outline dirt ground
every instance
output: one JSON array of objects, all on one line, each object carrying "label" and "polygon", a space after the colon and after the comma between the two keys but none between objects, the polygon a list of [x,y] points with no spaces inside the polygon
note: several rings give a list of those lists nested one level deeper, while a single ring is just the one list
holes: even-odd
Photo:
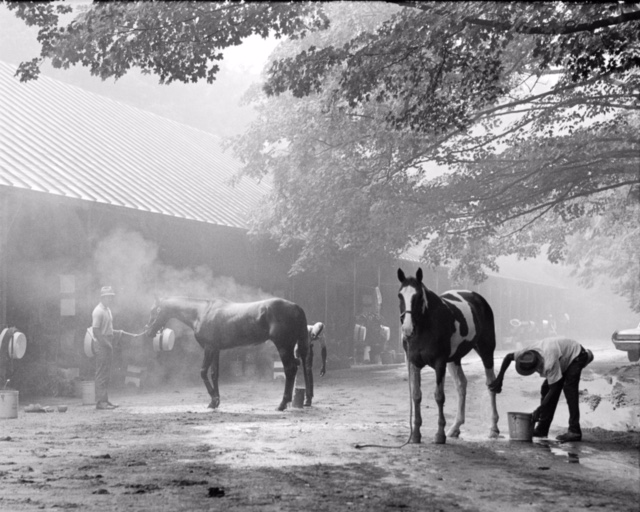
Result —
[{"label": "dirt ground", "polygon": [[[75,398],[40,399],[41,406],[69,405],[67,413],[25,413],[24,408],[35,400],[20,400],[18,418],[0,420],[0,511],[24,511],[50,509],[153,511],[230,510],[299,510],[544,511],[594,510],[639,511],[640,493],[640,365],[628,363],[625,354],[611,349],[595,350],[596,361],[583,372],[581,408],[584,442],[567,444],[509,441],[507,411],[529,412],[536,407],[541,380],[536,376],[522,378],[511,367],[498,400],[502,438],[488,440],[488,402],[481,363],[477,357],[468,357],[463,367],[468,378],[467,420],[459,439],[448,439],[445,445],[432,444],[436,423],[432,370],[423,369],[423,444],[400,447],[409,437],[409,400],[406,368],[402,365],[373,365],[330,371],[324,379],[317,378],[315,406],[276,412],[283,388],[282,380],[221,382],[222,403],[218,411],[207,410],[208,398],[202,386],[113,393],[112,400],[122,405],[115,411],[99,411]],[[553,437],[563,431],[567,420],[566,405],[562,397],[551,433]],[[454,419],[456,398],[451,377],[447,379],[447,423]],[[384,444],[385,448],[356,448],[356,444]],[[496,363],[498,367],[504,352],[497,352]]]}]

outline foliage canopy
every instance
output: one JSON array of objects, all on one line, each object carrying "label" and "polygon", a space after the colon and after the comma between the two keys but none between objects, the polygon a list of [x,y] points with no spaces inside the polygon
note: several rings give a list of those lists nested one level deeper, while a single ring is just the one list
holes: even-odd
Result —
[{"label": "foliage canopy", "polygon": [[[285,36],[266,71],[264,86],[249,96],[260,114],[256,123],[232,144],[249,175],[273,177],[273,195],[256,218],[256,231],[268,231],[284,245],[298,245],[301,253],[292,271],[324,266],[345,254],[378,257],[398,254],[412,244],[422,244],[428,263],[449,265],[454,277],[481,280],[501,255],[536,256],[544,246],[551,261],[569,260],[588,282],[597,271],[610,277],[638,311],[637,266],[622,264],[636,257],[640,239],[637,228],[640,179],[639,115],[640,77],[640,5],[636,2],[594,3],[572,2],[219,3],[181,2],[95,3],[66,23],[61,20],[70,10],[59,4],[8,2],[19,18],[40,27],[41,56],[19,67],[21,80],[36,78],[42,59],[50,59],[56,68],[82,64],[102,78],[123,76],[133,66],[159,76],[161,82],[214,80],[221,51],[251,34]],[[608,237],[603,227],[616,225],[627,245],[615,245],[626,257],[613,257],[609,266],[597,263],[613,255],[593,241],[585,253],[580,233]],[[635,281],[635,291],[623,284]]]}]

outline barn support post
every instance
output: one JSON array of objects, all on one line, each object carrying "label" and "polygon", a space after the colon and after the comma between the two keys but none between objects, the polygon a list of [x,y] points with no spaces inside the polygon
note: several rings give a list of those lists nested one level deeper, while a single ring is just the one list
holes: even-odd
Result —
[{"label": "barn support post", "polygon": [[6,325],[7,317],[7,305],[8,253],[8,243],[7,245],[9,226],[9,199],[7,193],[0,190],[0,329]]},{"label": "barn support post", "polygon": [[329,279],[328,272],[325,272],[324,293],[324,321],[325,325],[328,324],[328,307],[329,309],[328,302],[328,285]]},{"label": "barn support post", "polygon": [[356,316],[357,318],[357,298],[356,300],[357,292],[357,271],[356,256],[354,253],[353,266],[353,309],[354,323],[355,321]]}]

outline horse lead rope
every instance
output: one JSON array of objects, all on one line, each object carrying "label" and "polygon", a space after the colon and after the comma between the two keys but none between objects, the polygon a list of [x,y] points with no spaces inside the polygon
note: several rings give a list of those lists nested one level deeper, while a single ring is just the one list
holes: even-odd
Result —
[{"label": "horse lead rope", "polygon": [[410,367],[410,363],[407,357],[408,383],[409,388],[410,410],[410,434],[408,439],[403,444],[395,446],[388,445],[370,444],[356,444],[355,447],[357,449],[367,448],[371,447],[378,448],[382,448],[399,449],[405,446],[410,443],[413,432],[413,406],[412,393],[411,376],[409,371]]}]

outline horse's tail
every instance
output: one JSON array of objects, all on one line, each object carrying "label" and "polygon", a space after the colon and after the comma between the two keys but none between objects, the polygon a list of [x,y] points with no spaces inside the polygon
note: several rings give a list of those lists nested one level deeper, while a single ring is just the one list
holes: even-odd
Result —
[{"label": "horse's tail", "polygon": [[494,367],[493,356],[497,344],[496,339],[495,322],[493,310],[488,302],[483,296],[476,292],[475,292],[479,303],[481,307],[480,312],[482,319],[482,328],[483,332],[481,338],[483,346],[480,348],[479,353],[485,367],[490,369]]}]

